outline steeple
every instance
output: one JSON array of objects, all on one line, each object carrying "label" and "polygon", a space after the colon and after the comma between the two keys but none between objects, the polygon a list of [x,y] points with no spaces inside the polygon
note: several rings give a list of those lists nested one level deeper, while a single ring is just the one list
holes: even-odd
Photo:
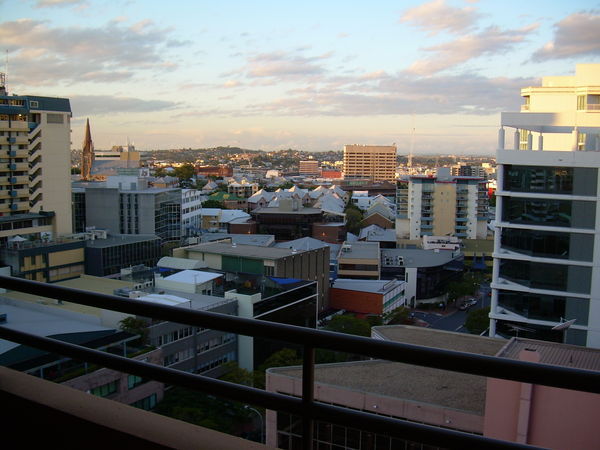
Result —
[{"label": "steeple", "polygon": [[82,146],[82,155],[81,180],[91,180],[91,171],[92,165],[94,158],[94,148],[90,130],[89,117],[86,122],[85,134]]}]

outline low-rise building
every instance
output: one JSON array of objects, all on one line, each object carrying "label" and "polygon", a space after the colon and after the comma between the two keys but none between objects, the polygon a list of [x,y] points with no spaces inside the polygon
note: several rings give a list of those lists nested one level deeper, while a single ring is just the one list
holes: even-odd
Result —
[{"label": "low-rise building", "polygon": [[372,279],[376,280],[380,279],[380,247],[379,242],[344,242],[338,254],[338,276],[342,278],[365,279]]},{"label": "low-rise building", "polygon": [[354,313],[361,317],[372,315],[382,316],[389,313],[405,304],[405,282],[398,280],[358,280],[337,278],[330,289],[330,307]]}]

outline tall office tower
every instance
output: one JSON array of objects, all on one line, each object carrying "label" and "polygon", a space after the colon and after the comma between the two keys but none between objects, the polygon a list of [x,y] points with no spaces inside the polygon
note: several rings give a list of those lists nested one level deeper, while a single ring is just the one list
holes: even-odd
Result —
[{"label": "tall office tower", "polygon": [[57,234],[71,234],[72,221],[71,216],[70,155],[70,123],[71,111],[69,99],[31,96],[8,95],[0,78],[0,217],[0,243],[12,236],[27,234],[32,235],[45,231]]},{"label": "tall office tower", "polygon": [[454,236],[464,239],[485,239],[487,235],[488,203],[487,180],[475,177],[450,176],[450,168],[440,168],[436,177],[413,175],[398,181],[396,202],[397,206],[396,233],[399,238],[412,240],[419,239],[423,236]]},{"label": "tall office tower", "polygon": [[389,146],[357,145],[345,145],[343,156],[344,178],[358,178],[367,179],[371,181],[392,181],[395,179],[396,165],[396,153],[397,149],[395,145]]},{"label": "tall office tower", "polygon": [[[542,86],[523,88],[521,94],[525,100],[520,113],[502,113],[497,152],[497,205],[490,335],[516,335],[600,348],[600,186],[598,175],[600,165],[600,64],[577,64],[575,76],[543,77]],[[505,149],[505,127],[515,131],[511,149]]]}]

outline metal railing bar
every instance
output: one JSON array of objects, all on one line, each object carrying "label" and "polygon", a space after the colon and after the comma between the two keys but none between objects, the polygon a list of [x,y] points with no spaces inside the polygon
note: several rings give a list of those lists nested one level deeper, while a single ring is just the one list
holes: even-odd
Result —
[{"label": "metal railing bar", "polygon": [[136,375],[238,401],[253,404],[269,409],[283,411],[302,417],[307,416],[311,418],[311,422],[317,419],[336,424],[360,429],[370,432],[379,433],[399,438],[446,448],[469,449],[535,449],[540,448],[527,445],[493,439],[469,433],[412,422],[315,402],[304,402],[303,399],[206,377],[119,356],[61,341],[18,331],[0,326],[0,338],[93,363],[118,371]]},{"label": "metal railing bar", "polygon": [[305,345],[303,351],[302,380],[302,401],[304,409],[302,420],[302,430],[303,428],[302,441],[304,450],[308,450],[312,449],[313,437],[313,423],[312,416],[310,412],[310,408],[314,403],[314,376],[315,354],[315,348],[307,345]]},{"label": "metal railing bar", "polygon": [[268,338],[298,344],[364,355],[375,358],[458,372],[595,393],[600,393],[600,372],[580,369],[514,360],[510,359],[373,339],[290,325],[231,316],[212,312],[192,310],[119,297],[6,276],[0,276],[0,287],[81,304],[142,316],[159,318],[163,320],[257,337]]}]

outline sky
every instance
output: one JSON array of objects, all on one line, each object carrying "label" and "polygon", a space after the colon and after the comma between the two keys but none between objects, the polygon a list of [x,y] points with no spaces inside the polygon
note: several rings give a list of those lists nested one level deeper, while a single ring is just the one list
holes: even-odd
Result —
[{"label": "sky", "polygon": [[0,71],[7,71],[7,87],[10,94],[64,97],[71,99],[73,148],[81,148],[86,117],[90,119],[92,136],[96,150],[131,142],[140,150],[229,146],[263,150],[294,149],[310,151],[342,150],[344,144],[398,145],[398,153],[490,155],[494,153],[501,111],[519,111],[521,87],[539,85],[541,76],[574,74],[576,63],[600,63],[600,1],[453,1],[449,0],[415,1],[221,1],[0,0],[0,49],[5,55]]}]

